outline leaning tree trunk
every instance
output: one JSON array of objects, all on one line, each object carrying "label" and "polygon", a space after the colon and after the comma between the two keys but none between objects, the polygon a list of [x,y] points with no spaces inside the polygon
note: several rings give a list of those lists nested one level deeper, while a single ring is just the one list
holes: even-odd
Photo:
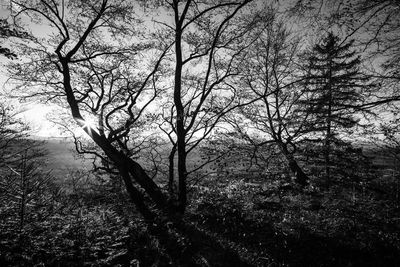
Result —
[{"label": "leaning tree trunk", "polygon": [[113,162],[117,167],[124,181],[126,188],[131,199],[145,218],[151,219],[152,217],[150,210],[145,204],[143,195],[134,185],[132,181],[134,181],[145,190],[155,204],[158,209],[167,213],[174,212],[174,209],[169,204],[167,196],[163,193],[157,184],[149,177],[140,164],[130,158],[116,149],[103,137],[94,132],[92,134],[92,138],[96,144],[100,146],[106,154]]},{"label": "leaning tree trunk", "polygon": [[290,170],[294,173],[295,177],[295,182],[303,187],[308,185],[309,178],[298,164],[292,153],[290,153],[286,145],[282,143],[279,146],[282,152],[288,163]]},{"label": "leaning tree trunk", "polygon": [[63,84],[69,106],[74,119],[91,138],[103,151],[106,155],[117,167],[124,181],[126,188],[131,199],[145,218],[151,219],[151,213],[149,208],[145,206],[143,194],[133,185],[132,180],[134,180],[141,187],[142,187],[156,205],[159,210],[166,212],[173,212],[172,206],[170,207],[167,196],[163,193],[156,183],[150,178],[141,166],[141,165],[131,159],[130,157],[116,149],[105,136],[101,135],[92,129],[85,127],[83,118],[81,113],[71,85],[71,80],[68,62],[69,59],[59,55],[63,70]]}]

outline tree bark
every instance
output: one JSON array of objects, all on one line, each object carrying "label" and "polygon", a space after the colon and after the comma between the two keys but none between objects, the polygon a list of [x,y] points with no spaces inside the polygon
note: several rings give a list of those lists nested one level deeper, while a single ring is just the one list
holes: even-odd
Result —
[{"label": "tree bark", "polygon": [[168,190],[170,198],[170,199],[174,198],[174,192],[175,194],[174,185],[174,159],[176,152],[177,148],[177,144],[175,143],[169,155],[169,169],[168,186]]},{"label": "tree bark", "polygon": [[153,221],[155,218],[154,214],[150,211],[148,207],[145,203],[144,201],[144,197],[140,191],[136,188],[134,186],[128,172],[121,166],[117,166],[124,182],[127,191],[131,200],[135,205],[139,212],[147,221]]},{"label": "tree bark", "polygon": [[179,5],[179,1],[174,1],[175,23],[176,27],[175,32],[175,49],[176,61],[174,83],[174,102],[176,109],[176,121],[178,160],[178,192],[179,212],[183,214],[185,211],[187,203],[187,199],[186,176],[187,178],[186,159],[187,155],[185,138],[186,134],[184,119],[185,115],[181,92],[182,88],[182,73],[183,63],[181,42],[182,40],[182,24],[190,1],[188,1],[182,14],[180,16],[178,7]]},{"label": "tree bark", "polygon": [[288,163],[290,170],[294,173],[295,177],[295,182],[303,187],[307,186],[308,184],[309,178],[304,172],[298,164],[292,153],[290,153],[286,145],[282,143],[281,142],[280,146],[282,154],[284,155]]}]

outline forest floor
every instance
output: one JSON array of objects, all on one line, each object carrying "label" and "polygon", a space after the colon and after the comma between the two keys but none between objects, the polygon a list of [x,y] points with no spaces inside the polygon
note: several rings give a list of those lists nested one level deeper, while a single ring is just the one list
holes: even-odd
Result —
[{"label": "forest floor", "polygon": [[[225,179],[217,182],[211,180],[193,188],[190,193],[192,201],[184,219],[223,247],[225,252],[214,251],[206,244],[198,249],[196,263],[200,266],[396,266],[400,260],[400,209],[393,203],[364,193],[338,188],[333,188],[327,191],[301,190],[275,183],[262,184],[245,182],[241,179]],[[104,188],[87,189],[65,194],[59,191],[50,204],[28,210],[23,227],[19,227],[18,218],[14,213],[11,205],[1,207],[0,234],[0,266],[176,266],[181,261],[170,254],[171,248],[165,247],[153,236],[149,233],[146,225],[133,210],[124,193],[111,192]],[[233,252],[241,261],[234,261]],[[183,244],[188,240],[177,240]]]}]

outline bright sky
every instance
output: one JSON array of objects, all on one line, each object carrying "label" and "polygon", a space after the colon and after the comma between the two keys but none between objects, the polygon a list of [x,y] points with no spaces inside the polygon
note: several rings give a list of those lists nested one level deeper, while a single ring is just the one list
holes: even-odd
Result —
[{"label": "bright sky", "polygon": [[[20,114],[20,119],[26,120],[35,131],[34,134],[41,136],[59,136],[62,134],[53,123],[46,119],[46,115],[49,113],[54,113],[54,107],[47,105],[39,104],[35,103],[23,104],[19,104],[15,102],[17,107],[26,111]],[[3,56],[0,56],[0,98],[3,97],[3,98],[7,96],[7,86],[4,85],[6,78],[5,73],[4,66],[7,61]],[[9,4],[9,0],[0,0],[0,18],[6,18],[10,15],[6,8]],[[32,29],[35,33],[39,32],[43,34],[49,31],[43,26],[36,26]],[[162,15],[157,17],[157,20],[161,20],[166,19]]]},{"label": "bright sky", "polygon": [[27,109],[28,110],[20,114],[20,118],[27,122],[31,127],[33,131],[33,135],[44,137],[52,136],[56,136],[60,135],[60,133],[53,123],[47,120],[46,115],[51,112],[55,108],[41,104],[33,103],[26,106]]},{"label": "bright sky", "polygon": [[[48,137],[50,136],[55,137],[62,136],[62,134],[55,125],[46,118],[47,114],[55,111],[55,107],[48,104],[46,105],[33,102],[29,103],[20,103],[16,100],[11,100],[7,99],[6,103],[10,103],[14,106],[16,111],[23,111],[17,115],[18,118],[26,122],[30,126],[33,131],[32,134],[36,136],[44,137]],[[2,101],[7,97],[10,86],[6,82],[7,78],[5,68],[5,66],[9,60],[3,56],[0,55],[0,97]],[[9,5],[9,1],[5,0],[0,0],[0,18],[4,19],[9,16],[9,12],[6,7]]]},{"label": "bright sky", "polygon": [[[27,123],[33,130],[32,134],[36,136],[45,137],[51,137],[66,136],[58,129],[60,128],[48,119],[48,115],[54,114],[57,109],[56,105],[46,104],[47,105],[33,102],[29,103],[18,103],[17,99],[12,101],[12,103],[17,110],[22,110],[18,117]],[[0,54],[0,100],[6,99],[9,94],[10,85],[6,83],[7,78],[5,66],[9,60]],[[9,0],[0,0],[0,18],[5,19],[9,17],[10,13],[7,9],[10,3]],[[34,24],[29,27],[35,35],[42,35],[49,32],[49,27],[41,25]],[[82,129],[78,128],[74,133],[79,136],[87,134]],[[162,15],[157,17],[158,22],[164,19]],[[154,26],[154,22],[151,21],[152,17],[149,22]],[[2,44],[7,47],[7,42]],[[6,102],[11,103],[7,98]]]}]

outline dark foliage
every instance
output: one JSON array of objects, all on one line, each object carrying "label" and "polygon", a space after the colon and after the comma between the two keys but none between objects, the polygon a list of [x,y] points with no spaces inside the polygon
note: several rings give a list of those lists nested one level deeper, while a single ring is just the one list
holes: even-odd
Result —
[{"label": "dark foliage", "polygon": [[[191,189],[191,203],[184,220],[190,221],[193,229],[187,228],[187,233],[192,233],[195,238],[190,240],[203,241],[194,244],[174,230],[173,225],[149,225],[139,218],[132,205],[121,204],[128,196],[111,188],[94,186],[91,190],[65,192],[54,186],[44,191],[42,196],[52,200],[46,205],[34,208],[29,221],[22,230],[18,231],[18,225],[11,220],[1,219],[0,224],[1,229],[0,258],[1,266],[200,266],[327,266],[395,266],[400,250],[400,239],[397,221],[400,212],[396,207],[395,202],[377,195],[374,191],[359,187],[332,187],[328,190],[311,187],[303,190],[271,180],[263,183],[252,183],[256,176],[243,177],[247,180],[227,176],[228,180],[217,182],[212,178]],[[159,239],[165,226],[172,235],[177,236],[177,241]],[[207,235],[208,239],[199,238],[198,231]],[[219,242],[220,248],[216,249],[212,242]]]}]

